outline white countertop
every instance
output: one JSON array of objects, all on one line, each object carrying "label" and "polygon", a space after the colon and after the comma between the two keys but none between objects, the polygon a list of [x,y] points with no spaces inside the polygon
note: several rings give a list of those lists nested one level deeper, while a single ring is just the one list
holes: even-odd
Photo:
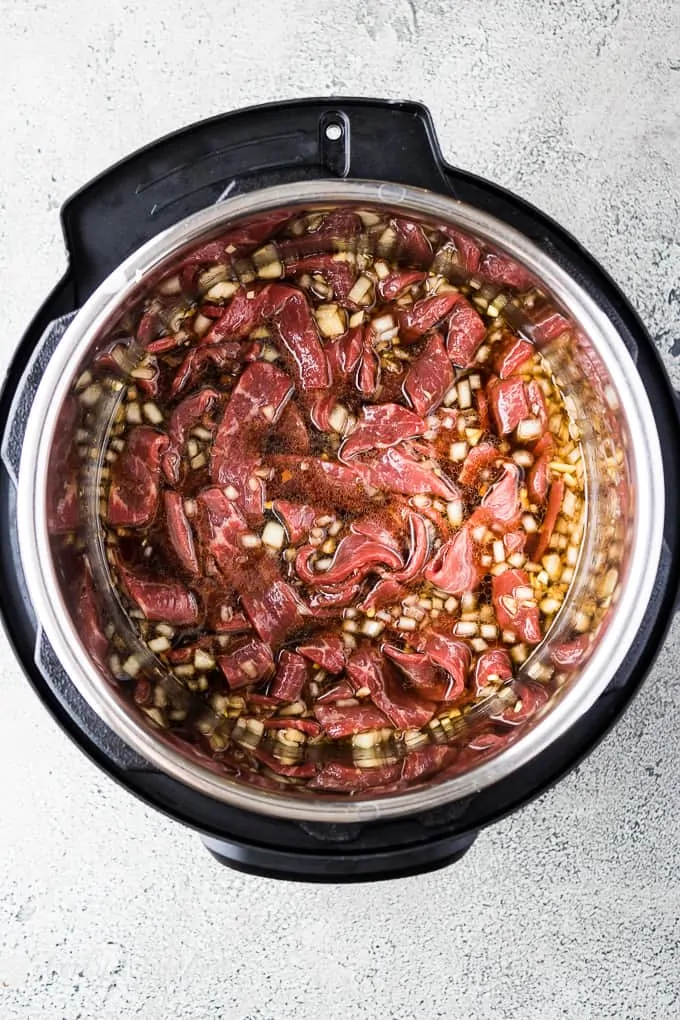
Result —
[{"label": "white countertop", "polygon": [[[3,638],[0,662],[0,1020],[114,1020],[136,1016],[149,1020],[430,1020],[533,1020],[680,1017],[680,679],[680,632],[675,624],[647,684],[618,727],[575,773],[539,801],[486,832],[458,865],[428,876],[374,885],[336,888],[293,885],[245,877],[218,866],[189,832],[144,807],[91,765],[51,720],[28,685]],[[520,3],[429,0],[237,3],[187,4],[0,0],[0,272],[4,326],[0,369],[4,369],[26,324],[65,266],[58,214],[61,203],[81,184],[133,149],[193,120],[253,103],[305,95],[342,94],[421,99],[430,106],[446,159],[509,187],[549,213],[576,235],[622,285],[645,320],[677,385],[680,379],[680,206],[680,6],[672,0]]]}]

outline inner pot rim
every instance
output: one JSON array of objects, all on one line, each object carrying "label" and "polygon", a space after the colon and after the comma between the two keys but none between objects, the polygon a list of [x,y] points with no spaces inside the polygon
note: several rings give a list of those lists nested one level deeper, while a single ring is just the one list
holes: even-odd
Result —
[{"label": "inner pot rim", "polygon": [[[402,816],[471,796],[519,769],[570,728],[597,700],[623,661],[641,623],[653,587],[662,547],[664,515],[664,479],[659,439],[646,391],[633,360],[614,326],[589,295],[569,275],[523,235],[496,218],[468,204],[425,190],[380,182],[352,180],[293,183],[238,196],[194,214],[155,237],[127,258],[93,293],[71,323],[51,359],[35,397],[27,425],[20,468],[17,506],[19,547],[29,593],[41,627],[80,694],[105,723],[144,758],[171,777],[216,800],[259,813],[282,818],[343,823]],[[604,361],[629,422],[630,456],[636,489],[635,528],[630,547],[627,574],[613,618],[579,677],[536,724],[492,759],[451,780],[386,797],[362,800],[294,797],[268,793],[218,774],[170,746],[130,714],[84,650],[62,596],[48,538],[45,486],[57,418],[77,364],[120,307],[146,276],[156,272],[201,238],[220,231],[232,220],[279,207],[302,207],[324,202],[398,206],[400,210],[447,221],[508,251],[532,270],[582,327]]]}]

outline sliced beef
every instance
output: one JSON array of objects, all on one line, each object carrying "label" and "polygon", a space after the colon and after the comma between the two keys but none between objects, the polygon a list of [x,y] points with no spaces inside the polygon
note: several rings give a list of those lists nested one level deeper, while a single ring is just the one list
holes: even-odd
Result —
[{"label": "sliced beef", "polygon": [[286,258],[285,265],[285,277],[292,276],[304,273],[310,273],[320,275],[332,289],[334,299],[344,304],[357,277],[357,272],[353,264],[347,261],[344,255],[316,253],[299,257]]},{"label": "sliced beef", "polygon": [[495,425],[500,435],[506,435],[512,432],[522,420],[530,416],[530,411],[524,381],[518,377],[512,377],[506,380],[492,380],[489,385],[487,391]]},{"label": "sliced beef", "polygon": [[184,509],[184,500],[180,493],[167,490],[164,494],[164,506],[167,532],[170,545],[184,569],[193,574],[198,574],[199,566],[192,529]]},{"label": "sliced beef", "polygon": [[112,466],[108,505],[108,519],[111,526],[141,527],[154,519],[158,508],[161,459],[168,448],[170,441],[167,436],[150,427],[141,426],[128,431],[125,448]]},{"label": "sliced beef", "polygon": [[399,314],[399,329],[402,340],[406,342],[411,342],[418,339],[449,316],[455,306],[465,301],[464,297],[456,292],[449,292],[444,294],[420,299]]},{"label": "sliced beef", "polygon": [[297,647],[297,652],[303,657],[333,674],[339,674],[346,666],[346,651],[344,643],[339,634],[330,632],[317,635],[313,640]]},{"label": "sliced beef", "polygon": [[403,784],[408,785],[428,778],[438,773],[451,761],[455,759],[458,751],[454,748],[444,746],[431,745],[409,752],[402,763],[401,780]]},{"label": "sliced beef", "polygon": [[514,704],[491,716],[499,721],[515,727],[525,722],[530,718],[547,702],[548,692],[537,683],[516,680],[512,687],[517,699]]},{"label": "sliced beef", "polygon": [[397,298],[410,287],[421,282],[425,279],[426,273],[419,270],[395,270],[383,279],[378,282],[378,292],[381,298],[385,301],[391,301]]},{"label": "sliced beef", "polygon": [[491,682],[506,681],[512,679],[513,675],[512,665],[508,654],[504,649],[495,648],[484,652],[478,658],[475,669],[475,685],[477,694],[482,694]]},{"label": "sliced beef", "polygon": [[268,290],[267,297],[263,304],[262,316],[266,319],[271,319],[276,333],[288,352],[296,371],[297,383],[302,390],[327,387],[331,381],[327,362],[315,323],[306,299],[300,291],[280,284],[274,284]]},{"label": "sliced beef", "polygon": [[300,655],[284,649],[280,654],[276,670],[276,674],[270,687],[270,693],[271,697],[284,702],[292,702],[299,699],[306,683],[308,671],[306,662]]},{"label": "sliced beef", "polygon": [[463,464],[457,481],[462,485],[468,487],[476,484],[482,471],[494,465],[500,456],[499,448],[491,443],[484,442],[470,449]]},{"label": "sliced beef", "polygon": [[449,678],[444,693],[438,700],[445,701],[454,701],[461,695],[464,689],[471,661],[471,654],[469,646],[463,641],[446,634],[435,631],[427,631],[416,643],[418,649],[425,654],[432,663],[447,672]]},{"label": "sliced beef", "polygon": [[379,580],[369,592],[358,607],[364,612],[371,610],[377,610],[386,606],[400,603],[407,594],[407,589],[392,577],[386,577]]},{"label": "sliced beef", "polygon": [[444,477],[438,465],[430,466],[418,461],[405,450],[390,448],[378,458],[366,464],[357,465],[357,469],[368,483],[376,488],[411,496],[419,494],[430,494],[448,500],[456,498],[459,494],[455,485]]},{"label": "sliced beef", "polygon": [[493,362],[494,369],[501,380],[506,379],[518,372],[522,367],[535,353],[535,347],[528,341],[511,333],[496,351]]},{"label": "sliced beef", "polygon": [[446,346],[449,358],[458,368],[465,368],[470,365],[483,342],[486,334],[486,328],[483,321],[471,304],[464,299],[462,295],[458,295],[459,300],[453,308],[450,317],[446,340]]},{"label": "sliced beef", "polygon": [[333,383],[338,384],[348,379],[358,366],[363,352],[363,338],[364,332],[363,327],[359,326],[349,330],[346,334],[325,344],[325,352]]},{"label": "sliced beef", "polygon": [[75,431],[79,415],[78,401],[70,396],[65,401],[58,417],[51,453],[47,483],[47,520],[50,533],[58,534],[74,530],[80,525],[78,462],[75,440]]},{"label": "sliced beef", "polygon": [[265,642],[252,639],[227,655],[218,656],[218,664],[227,680],[230,690],[235,690],[257,682],[269,676],[273,672],[274,664],[271,649]]},{"label": "sliced beef", "polygon": [[239,592],[241,600],[254,628],[263,640],[276,647],[296,632],[304,624],[306,609],[294,588],[280,577],[277,566],[271,558],[264,556],[254,568],[246,571],[236,567],[232,572],[232,581]]},{"label": "sliced beef", "polygon": [[229,499],[221,488],[215,487],[203,489],[198,495],[196,501],[197,507],[196,524],[205,571],[208,560],[212,561],[225,576],[229,577],[232,566],[240,559],[244,559],[244,550],[239,540],[240,536],[248,530],[244,518],[235,501]]},{"label": "sliced beef", "polygon": [[427,425],[420,416],[397,404],[381,404],[363,407],[356,425],[349,437],[343,443],[339,455],[344,461],[349,461],[363,453],[375,450],[386,450],[410,438],[422,435],[427,429]]},{"label": "sliced beef", "polygon": [[243,359],[246,352],[245,346],[238,342],[226,342],[218,344],[194,348],[187,354],[177,370],[174,377],[170,393],[174,397],[195,384],[210,366],[221,370],[237,366],[238,362]]},{"label": "sliced beef", "polygon": [[178,484],[186,471],[186,464],[184,449],[190,430],[199,425],[210,425],[210,431],[215,430],[212,422],[207,418],[220,402],[220,395],[215,389],[204,388],[181,401],[175,408],[170,418],[168,426],[168,446],[162,459],[163,469],[167,479],[173,484]]},{"label": "sliced beef", "polygon": [[441,228],[442,234],[455,246],[458,264],[466,273],[471,274],[475,273],[479,267],[481,256],[481,249],[477,241],[465,234],[453,228],[446,226]]},{"label": "sliced beef", "polygon": [[435,704],[413,691],[407,691],[400,683],[383,658],[374,649],[364,647],[356,650],[352,655],[347,666],[347,673],[357,689],[368,688],[373,702],[390,720],[393,726],[399,729],[419,728],[427,724],[434,714]]},{"label": "sliced beef", "polygon": [[486,252],[482,257],[477,272],[484,279],[490,282],[512,287],[521,291],[529,289],[533,284],[533,278],[527,269],[509,256],[500,253]]},{"label": "sliced beef", "polygon": [[453,381],[453,370],[442,339],[439,334],[434,334],[427,342],[421,353],[409,369],[404,384],[404,390],[416,412],[420,415],[427,415],[437,409]]},{"label": "sliced beef", "polygon": [[547,452],[537,457],[534,463],[528,473],[527,480],[527,487],[528,495],[531,501],[539,505],[543,504],[547,497],[548,492],[550,475],[549,470],[549,464],[551,457],[551,453]]},{"label": "sliced beef", "polygon": [[500,627],[512,630],[517,636],[519,640],[532,645],[538,644],[542,638],[538,607],[535,601],[528,574],[524,570],[512,569],[492,577],[492,600]]},{"label": "sliced beef", "polygon": [[424,652],[407,652],[395,646],[386,643],[382,647],[383,654],[393,661],[408,679],[408,683],[423,697],[433,702],[445,701],[446,693],[450,685],[450,679],[439,669]]},{"label": "sliced beef", "polygon": [[381,382],[381,361],[373,346],[375,338],[373,330],[369,328],[364,328],[362,336],[362,350],[357,366],[355,380],[356,388],[363,397],[372,398],[376,395]]},{"label": "sliced beef", "polygon": [[425,570],[425,578],[441,590],[455,596],[474,590],[478,587],[482,576],[469,527],[462,527],[449,541],[442,545]]},{"label": "sliced beef", "polygon": [[531,415],[539,420],[541,427],[545,430],[548,424],[548,414],[544,394],[536,379],[532,379],[526,385],[526,395]]},{"label": "sliced beef", "polygon": [[362,768],[346,765],[339,762],[328,762],[322,766],[308,785],[308,789],[342,792],[359,793],[369,789],[374,789],[392,784],[399,780],[401,773],[401,765],[399,764],[368,768]]},{"label": "sliced beef", "polygon": [[314,585],[322,585],[337,584],[346,580],[351,576],[356,580],[382,567],[397,569],[403,567],[403,561],[400,555],[386,545],[373,541],[361,534],[349,534],[339,542],[330,567],[326,570],[320,571],[309,566],[309,558],[316,548],[310,545],[300,547],[295,562],[295,569],[297,574],[304,583]]},{"label": "sliced beef", "polygon": [[314,708],[314,713],[328,738],[338,739],[343,738],[359,733],[390,727],[390,722],[386,715],[372,704],[349,706],[340,708],[333,705],[317,703]]},{"label": "sliced beef", "polygon": [[557,668],[562,671],[569,672],[579,667],[583,661],[590,645],[590,637],[586,633],[576,638],[561,644],[554,649],[551,654],[552,661]]},{"label": "sliced beef", "polygon": [[239,505],[245,514],[256,520],[261,519],[264,506],[264,483],[254,472],[262,462],[260,447],[271,426],[278,421],[293,391],[293,385],[285,372],[270,363],[256,362],[245,369],[233,391],[215,436],[210,466],[211,477],[214,483],[234,490]]},{"label": "sliced beef", "polygon": [[119,576],[125,590],[130,598],[150,621],[161,622],[177,626],[194,624],[199,621],[200,613],[196,596],[185,586],[177,581],[163,581],[147,579],[139,576],[119,560],[117,566]]},{"label": "sliced beef", "polygon": [[533,549],[533,558],[539,562],[547,550],[563,503],[565,491],[565,481],[561,478],[556,478],[550,485],[545,515]]},{"label": "sliced beef", "polygon": [[429,556],[431,547],[430,540],[430,528],[426,520],[419,513],[408,512],[409,530],[409,555],[404,569],[392,575],[393,580],[397,582],[408,582],[419,576]]},{"label": "sliced beef", "polygon": [[538,346],[540,347],[557,338],[571,329],[571,325],[567,319],[554,308],[544,306],[536,309],[525,326],[527,331]]},{"label": "sliced beef", "polygon": [[503,465],[503,472],[499,480],[492,485],[482,499],[481,507],[488,515],[490,523],[503,529],[516,527],[521,517],[521,508],[519,498],[520,476],[520,469],[512,462],[507,461]]},{"label": "sliced beef", "polygon": [[424,266],[429,266],[433,256],[432,247],[421,226],[415,222],[400,218],[396,218],[391,221],[391,225],[397,236],[397,249],[401,259],[411,261]]},{"label": "sliced beef", "polygon": [[106,670],[106,660],[109,643],[103,631],[92,578],[89,570],[85,569],[79,595],[76,612],[81,640],[96,664],[102,670]]},{"label": "sliced beef", "polygon": [[296,544],[308,535],[316,520],[323,512],[308,504],[294,503],[281,499],[273,501],[272,508],[285,526],[289,540],[292,544]]},{"label": "sliced beef", "polygon": [[275,283],[267,285],[259,291],[252,290],[242,291],[236,294],[219,319],[202,339],[203,345],[210,345],[229,340],[243,339],[257,326],[271,322],[275,332],[288,354],[299,385],[302,390],[328,387],[330,383],[330,374],[324,352],[308,302],[301,291],[288,285]]}]

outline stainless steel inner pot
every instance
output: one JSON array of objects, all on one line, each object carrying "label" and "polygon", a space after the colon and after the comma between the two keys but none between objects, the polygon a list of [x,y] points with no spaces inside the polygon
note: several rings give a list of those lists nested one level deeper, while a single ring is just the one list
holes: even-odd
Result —
[{"label": "stainless steel inner pot", "polygon": [[[371,181],[295,182],[231,199],[193,215],[145,244],[104,281],[76,316],[53,355],[33,403],[22,454],[18,494],[18,525],[21,557],[30,596],[41,627],[80,694],[122,740],[160,770],[201,793],[248,810],[284,818],[336,822],[389,818],[429,809],[470,796],[525,765],[577,722],[598,698],[624,660],[639,627],[652,590],[661,550],[664,509],[664,481],[659,440],[648,398],[633,361],[615,327],[582,287],[532,242],[505,223],[469,205],[424,190]],[[197,754],[184,753],[128,704],[90,658],[68,609],[52,555],[47,525],[46,492],[50,454],[62,404],[74,379],[114,321],[153,281],[159,279],[186,250],[222,232],[235,221],[278,208],[326,208],[345,203],[398,210],[399,214],[454,226],[524,264],[574,323],[572,348],[548,345],[543,351],[569,400],[569,411],[580,428],[586,469],[587,519],[582,549],[569,594],[548,635],[521,668],[535,677],[550,660],[551,651],[580,612],[592,616],[594,637],[589,656],[581,668],[565,675],[547,705],[519,728],[505,749],[456,777],[388,796],[357,799],[330,795],[301,797],[266,791],[234,781]]]}]

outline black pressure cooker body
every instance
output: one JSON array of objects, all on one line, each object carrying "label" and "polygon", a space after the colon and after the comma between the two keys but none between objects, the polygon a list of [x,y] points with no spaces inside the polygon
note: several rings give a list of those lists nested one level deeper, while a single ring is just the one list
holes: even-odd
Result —
[{"label": "black pressure cooker body", "polygon": [[34,689],[57,722],[94,762],[144,802],[198,831],[207,849],[221,862],[252,874],[293,880],[341,882],[393,878],[429,871],[457,860],[469,849],[481,829],[525,804],[553,785],[594,748],[629,702],[660,649],[675,606],[680,560],[678,489],[666,484],[664,539],[654,590],[642,623],[624,663],[594,706],[575,725],[529,764],[473,796],[430,811],[389,820],[344,824],[298,822],[260,815],[218,802],[161,773],[120,740],[81,697],[43,634],[28,595],[19,554],[16,508],[16,484],[27,417],[44,369],[76,311],[110,272],[145,241],[192,213],[229,196],[287,182],[354,177],[422,187],[477,206],[521,231],[577,281],[615,324],[637,366],[653,409],[667,479],[673,477],[680,455],[676,398],[656,351],[638,317],[611,279],[569,234],[535,208],[501,188],[443,162],[428,111],[421,104],[358,99],[296,101],[251,108],[205,121],[162,139],[123,160],[76,193],[61,210],[69,263],[67,272],[34,317],[15,353],[0,398],[0,429],[3,435],[0,471],[0,561],[1,565],[0,608],[7,635]]}]

